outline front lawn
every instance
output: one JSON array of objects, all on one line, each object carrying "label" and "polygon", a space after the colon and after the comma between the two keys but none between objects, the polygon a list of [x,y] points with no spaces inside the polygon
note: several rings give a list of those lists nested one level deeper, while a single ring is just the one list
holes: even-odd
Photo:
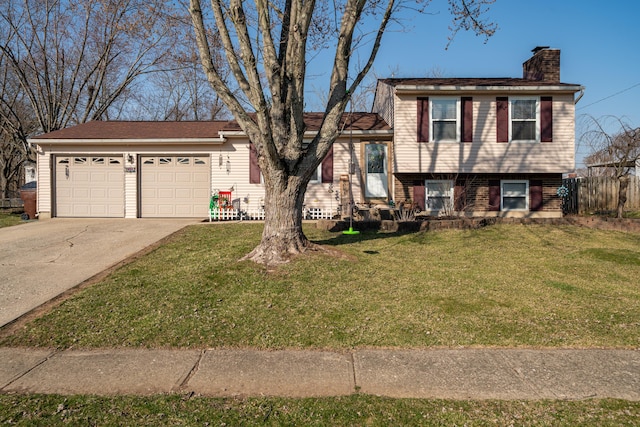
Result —
[{"label": "front lawn", "polygon": [[388,234],[368,231],[356,237],[321,231],[310,226],[304,230],[311,239],[342,253],[342,257],[312,254],[270,272],[250,262],[237,262],[260,240],[261,224],[196,225],[186,229],[172,241],[64,302],[57,308],[2,341],[1,345],[67,348],[114,347],[179,347],[183,348],[248,347],[263,349],[302,348],[343,349],[374,347],[413,348],[475,346],[521,347],[640,347],[640,235],[568,226],[499,225],[471,231],[452,230],[412,234]]}]

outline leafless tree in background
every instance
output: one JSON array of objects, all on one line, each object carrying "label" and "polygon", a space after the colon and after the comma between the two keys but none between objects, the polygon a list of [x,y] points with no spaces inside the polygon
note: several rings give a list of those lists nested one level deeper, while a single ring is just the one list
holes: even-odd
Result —
[{"label": "leafless tree in background", "polygon": [[[26,138],[33,133],[49,132],[86,121],[122,118],[127,111],[126,104],[135,98],[136,90],[143,91],[147,89],[139,83],[148,75],[168,67],[169,53],[178,33],[173,20],[177,10],[163,0],[97,0],[87,1],[47,0],[5,0],[0,6],[0,78],[4,79],[0,96],[3,154],[11,153],[10,171],[3,170],[3,181],[12,180],[15,166],[35,157],[27,147]],[[9,147],[23,147],[14,150]]]},{"label": "leafless tree in background", "polygon": [[[591,117],[591,127],[581,135],[581,142],[592,149],[591,154],[585,157],[585,164],[593,170],[604,176],[610,176],[615,178],[619,181],[617,211],[617,217],[622,219],[626,201],[631,171],[635,169],[640,159],[640,128],[632,126],[621,118],[610,116],[598,120]],[[617,129],[612,131],[607,129]]]}]

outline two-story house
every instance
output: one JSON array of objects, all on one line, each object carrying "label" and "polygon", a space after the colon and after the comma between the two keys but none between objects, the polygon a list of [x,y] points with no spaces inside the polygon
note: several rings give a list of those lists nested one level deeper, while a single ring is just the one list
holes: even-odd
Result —
[{"label": "two-story house", "polygon": [[[561,199],[557,194],[564,173],[573,172],[575,165],[575,112],[576,94],[584,91],[581,85],[560,83],[560,50],[536,47],[531,58],[523,63],[523,78],[394,78],[379,80],[372,110],[381,115],[394,131],[393,144],[385,147],[393,178],[388,180],[390,191],[386,196],[398,202],[410,200],[422,210],[434,215],[561,217]],[[384,199],[385,193],[376,170],[368,170],[364,164],[365,182],[372,181],[371,190],[365,194],[370,199]]]}]

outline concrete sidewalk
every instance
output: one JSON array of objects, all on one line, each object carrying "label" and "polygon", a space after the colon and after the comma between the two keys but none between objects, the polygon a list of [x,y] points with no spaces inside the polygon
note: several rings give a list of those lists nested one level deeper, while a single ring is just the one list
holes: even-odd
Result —
[{"label": "concrete sidewalk", "polygon": [[83,351],[70,350],[59,352],[42,349],[0,348],[0,391],[22,393],[118,395],[123,394],[146,395],[162,393],[192,393],[205,396],[276,396],[297,397],[336,396],[360,393],[401,398],[458,399],[491,399],[512,400],[614,398],[636,401],[640,400],[640,352],[632,350],[540,350],[516,349],[404,350],[359,350],[344,353],[320,351],[186,350],[126,350],[118,349]]}]

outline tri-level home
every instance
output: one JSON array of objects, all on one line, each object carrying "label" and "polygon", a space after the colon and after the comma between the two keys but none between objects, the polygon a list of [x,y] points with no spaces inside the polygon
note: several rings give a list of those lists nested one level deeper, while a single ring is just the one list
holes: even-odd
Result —
[{"label": "tri-level home", "polygon": [[[304,211],[308,218],[330,217],[348,212],[349,192],[360,207],[409,203],[429,215],[502,216],[554,217],[562,215],[560,198],[557,194],[563,174],[574,171],[575,101],[582,86],[560,82],[560,50],[536,47],[533,57],[524,63],[523,78],[418,78],[384,79],[378,82],[372,113],[346,113],[343,118],[342,132],[307,188]],[[210,212],[212,195],[225,196],[225,208],[248,213],[248,217],[259,218],[264,201],[264,185],[250,141],[235,121],[183,122],[107,122],[95,121],[34,137],[29,141],[38,147],[38,189],[37,208],[40,218],[57,217],[186,217],[205,218]],[[318,130],[323,117],[322,113],[306,113],[306,138],[311,139]]]},{"label": "tri-level home", "polygon": [[[372,110],[381,115],[394,131],[393,143],[390,149],[389,168],[393,170],[393,180],[388,180],[393,192],[390,196],[397,201],[410,201],[426,213],[442,215],[556,217],[562,215],[561,199],[557,194],[564,173],[573,172],[575,165],[575,104],[580,98],[583,86],[560,82],[560,50],[537,46],[533,51],[533,56],[523,64],[523,78],[394,78],[379,80]],[[385,196],[381,188],[376,195]]]}]

